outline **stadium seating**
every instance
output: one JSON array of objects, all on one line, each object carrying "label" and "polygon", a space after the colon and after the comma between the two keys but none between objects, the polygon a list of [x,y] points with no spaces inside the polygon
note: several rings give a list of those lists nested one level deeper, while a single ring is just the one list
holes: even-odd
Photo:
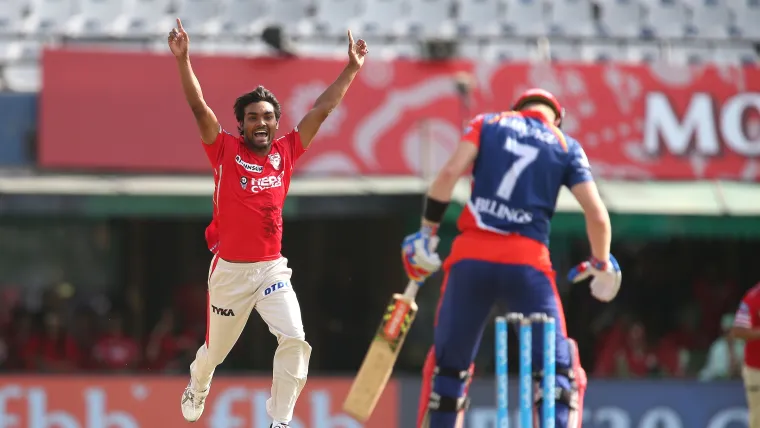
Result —
[{"label": "stadium seating", "polygon": [[546,14],[546,3],[538,0],[506,0],[505,31],[513,35],[534,36],[541,36],[547,34],[548,30],[548,20]]},{"label": "stadium seating", "polygon": [[25,11],[24,8],[25,6],[23,2],[19,0],[0,0],[0,38],[19,33],[21,29]]},{"label": "stadium seating", "polygon": [[553,34],[568,36],[572,36],[589,37],[597,35],[597,24],[594,18],[594,3],[590,0],[555,0],[552,5],[550,13],[548,17],[552,30]]},{"label": "stadium seating", "polygon": [[[420,56],[417,42],[424,38],[453,38],[459,41],[458,54],[466,58],[491,61],[519,60],[642,61],[666,61],[683,64],[715,61],[736,64],[757,62],[760,42],[760,0],[0,0],[0,87],[13,90],[33,90],[39,86],[37,65],[41,45],[50,43],[71,44],[94,41],[115,47],[134,46],[160,51],[166,49],[164,36],[173,26],[175,17],[180,15],[199,52],[238,55],[265,55],[271,52],[257,37],[267,25],[281,25],[296,41],[299,55],[339,57],[345,54],[344,34],[347,27],[372,43],[374,54],[387,58]],[[548,48],[539,48],[537,42],[548,43]]]},{"label": "stadium seating", "polygon": [[118,37],[157,37],[159,33],[168,33],[166,26],[170,24],[168,17],[168,12],[171,5],[171,0],[127,0],[120,12],[118,18],[112,23],[112,33]]},{"label": "stadium seating", "polygon": [[404,35],[403,17],[405,16],[405,0],[364,0],[362,3],[362,11],[356,19],[349,23],[350,27],[355,29],[358,34],[365,34],[368,36],[380,36],[384,35],[395,36],[399,36]]},{"label": "stadium seating", "polygon": [[642,31],[643,8],[641,4],[635,0],[607,0],[600,9],[599,16],[599,29],[601,34],[612,37],[629,38],[635,38],[640,36]]},{"label": "stadium seating", "polygon": [[316,3],[315,7],[316,11],[308,26],[311,30],[308,35],[319,34],[324,34],[328,36],[343,36],[346,32],[346,24],[358,18],[363,6],[363,2],[355,0],[321,0]]},{"label": "stadium seating", "polygon": [[458,3],[458,12],[455,19],[452,19],[447,22],[448,26],[453,27],[453,31],[443,31],[450,35],[455,34],[462,36],[496,36],[500,34],[501,30],[501,24],[505,19],[505,8],[501,7],[501,2],[498,0],[471,0]]}]

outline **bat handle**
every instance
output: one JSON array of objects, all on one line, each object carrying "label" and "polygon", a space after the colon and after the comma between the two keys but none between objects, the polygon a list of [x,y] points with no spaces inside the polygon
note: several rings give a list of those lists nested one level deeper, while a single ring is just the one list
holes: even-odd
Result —
[{"label": "bat handle", "polygon": [[415,281],[411,280],[408,283],[406,288],[403,294],[404,297],[409,300],[412,301],[415,299],[419,289],[419,286]]}]

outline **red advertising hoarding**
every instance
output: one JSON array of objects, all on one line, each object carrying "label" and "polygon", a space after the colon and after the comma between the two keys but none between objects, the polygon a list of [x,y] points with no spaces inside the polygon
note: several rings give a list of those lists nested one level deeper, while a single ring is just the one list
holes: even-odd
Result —
[{"label": "red advertising hoarding", "polygon": [[[180,399],[188,379],[177,377],[111,377],[83,376],[45,377],[3,376],[0,380],[0,426],[5,428],[167,428],[186,426],[180,410]],[[370,421],[363,425],[342,412],[341,406],[350,386],[350,379],[338,379],[310,378],[296,406],[291,428],[392,428],[398,426],[398,385],[392,379],[380,400]],[[265,403],[270,394],[270,379],[240,377],[232,378],[216,377],[202,417],[194,426],[220,428],[268,428],[271,422],[266,412]]]},{"label": "red advertising hoarding", "polygon": [[[370,57],[340,107],[327,119],[309,153],[299,162],[299,173],[346,174],[416,174],[440,166],[457,141],[463,118],[483,111],[506,110],[517,94],[528,87],[541,86],[557,94],[569,114],[563,128],[582,143],[598,175],[614,178],[643,179],[682,179],[725,178],[757,181],[760,171],[760,69],[709,65],[687,67],[610,64],[537,64],[523,63],[386,61]],[[102,169],[115,171],[204,172],[209,171],[192,117],[182,94],[173,57],[163,54],[49,50],[44,52],[38,165],[47,169]],[[194,55],[193,64],[208,102],[226,129],[236,131],[232,108],[236,97],[260,84],[272,89],[283,105],[281,132],[293,127],[344,66],[341,60],[215,57]],[[471,72],[476,82],[471,111],[463,112],[453,78],[460,71]]]}]

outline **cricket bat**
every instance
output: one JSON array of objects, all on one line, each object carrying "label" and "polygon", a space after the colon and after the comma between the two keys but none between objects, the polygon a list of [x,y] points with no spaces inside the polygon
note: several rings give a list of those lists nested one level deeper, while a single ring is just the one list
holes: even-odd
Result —
[{"label": "cricket bat", "polygon": [[395,363],[408,331],[415,318],[418,308],[415,299],[419,286],[414,281],[410,281],[403,294],[394,294],[387,307],[379,327],[343,404],[343,411],[362,423],[367,421],[371,415],[392,373]]}]

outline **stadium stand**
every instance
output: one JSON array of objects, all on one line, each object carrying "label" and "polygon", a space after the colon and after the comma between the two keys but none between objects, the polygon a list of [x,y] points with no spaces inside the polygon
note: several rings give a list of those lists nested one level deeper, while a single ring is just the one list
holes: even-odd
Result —
[{"label": "stadium stand", "polygon": [[[296,43],[300,55],[335,57],[344,52],[343,33],[347,25],[369,41],[382,57],[418,57],[422,52],[416,43],[427,38],[452,39],[458,41],[458,54],[466,58],[497,61],[520,60],[670,62],[676,64],[695,64],[714,61],[730,64],[757,63],[760,40],[760,0],[338,0],[0,0],[0,90],[33,91],[40,89],[40,73],[37,67],[43,45],[99,44],[121,49],[166,50],[163,36],[172,26],[174,16],[180,16],[192,37],[196,51],[237,55],[258,55],[275,54],[259,39],[263,29],[271,25],[281,25]],[[541,49],[537,41],[548,44],[549,49]]]}]

